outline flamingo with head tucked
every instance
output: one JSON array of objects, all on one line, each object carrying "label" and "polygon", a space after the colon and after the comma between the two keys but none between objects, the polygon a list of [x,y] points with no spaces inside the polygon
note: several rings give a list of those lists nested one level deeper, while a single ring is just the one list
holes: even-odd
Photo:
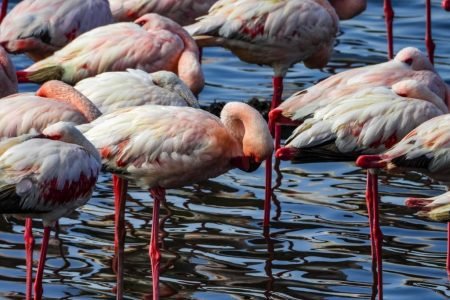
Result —
[{"label": "flamingo with head tucked", "polygon": [[353,94],[359,90],[365,88],[381,86],[389,88],[393,85],[406,79],[411,79],[419,81],[422,85],[426,85],[433,92],[446,102],[450,102],[450,94],[447,86],[443,79],[437,74],[434,68],[428,59],[419,49],[412,47],[407,47],[398,52],[394,59],[390,61],[374,65],[349,70],[333,75],[311,87],[296,93],[286,100],[278,107],[270,111],[269,116],[269,127],[275,130],[275,146],[278,150],[280,142],[280,134],[279,125],[299,125],[303,119],[314,113],[315,111],[344,96]]},{"label": "flamingo with head tucked", "polygon": [[[91,197],[101,166],[100,156],[94,146],[71,124],[61,122],[50,126],[44,130],[42,134],[30,134],[4,140],[0,144],[0,213],[27,218],[25,235],[27,252],[27,266],[32,265],[32,246],[31,218],[42,218],[44,226],[44,233],[35,283],[35,299],[42,299],[42,279],[51,227],[59,218],[68,214],[78,207],[86,203]],[[31,286],[27,290],[27,299],[31,299]],[[27,281],[32,277],[27,270]]]},{"label": "flamingo with head tucked", "polygon": [[[425,122],[410,132],[396,145],[384,153],[377,155],[365,155],[358,157],[356,164],[361,167],[368,168],[368,177],[367,194],[368,200],[372,201],[372,207],[378,207],[378,201],[377,178],[373,169],[383,168],[395,173],[413,170],[423,173],[437,180],[446,183],[449,187],[450,165],[450,114],[445,114]],[[445,220],[449,220],[449,205],[444,205],[449,203],[448,193],[441,196],[429,199],[411,198],[406,201],[406,205],[428,209],[435,209],[434,213],[438,214]],[[450,274],[450,257],[449,252],[447,254],[447,273]],[[448,252],[450,250],[450,233],[449,231],[448,241]],[[381,233],[381,228],[376,228],[377,231]]]},{"label": "flamingo with head tucked", "polygon": [[189,106],[199,108],[198,101],[190,90],[174,73],[167,71],[158,71],[150,74],[141,70],[129,69],[125,72],[108,72],[102,73],[94,77],[84,79],[76,84],[74,88],[90,99],[102,113],[109,113],[120,108],[134,106],[139,106],[149,104],[179,106]]},{"label": "flamingo with head tucked", "polygon": [[[94,28],[112,23],[112,16],[109,5],[108,0],[23,0],[18,3],[6,16],[0,26],[0,42],[6,49],[9,53],[25,53],[34,60],[39,60],[49,56],[67,44],[81,34]],[[8,0],[3,0],[3,5],[6,7]]]},{"label": "flamingo with head tucked", "polygon": [[132,21],[148,13],[156,13],[167,17],[173,20],[182,26],[194,23],[196,18],[207,13],[209,9],[217,0],[185,0],[181,1],[177,0],[109,0],[113,16],[116,21]]},{"label": "flamingo with head tucked", "polygon": [[[159,263],[158,234],[159,204],[167,188],[176,188],[218,176],[236,167],[249,172],[257,169],[262,162],[272,155],[273,142],[266,123],[258,111],[243,103],[231,102],[224,106],[220,119],[205,111],[187,107],[148,105],[121,109],[101,117],[89,124],[79,127],[100,152],[105,169],[115,174],[119,189],[115,191],[117,208],[123,206],[127,179],[131,180],[141,187],[149,190],[154,200],[151,241],[149,252],[152,266],[153,294],[154,300],[159,298]],[[116,240],[119,247],[118,267],[122,265],[124,231],[116,222]],[[270,189],[270,182],[266,182],[266,189]]]},{"label": "flamingo with head tucked", "polygon": [[156,14],[147,14],[132,23],[117,23],[96,28],[79,36],[66,46],[49,57],[34,64],[25,70],[18,72],[19,81],[45,82],[50,79],[58,79],[68,83],[73,84],[85,78],[109,71],[124,71],[128,68],[137,68],[150,72],[165,70],[175,72],[185,84],[195,93],[199,93],[205,84],[199,60],[199,50],[194,41],[184,29],[173,21]]}]

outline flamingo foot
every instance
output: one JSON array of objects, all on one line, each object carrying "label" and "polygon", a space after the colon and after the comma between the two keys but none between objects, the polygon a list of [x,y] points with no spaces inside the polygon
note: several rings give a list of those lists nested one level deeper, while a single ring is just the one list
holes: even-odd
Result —
[{"label": "flamingo foot", "polygon": [[32,273],[33,261],[33,256],[34,242],[35,244],[34,238],[32,232],[32,219],[27,217],[26,222],[24,236],[25,245],[26,253],[26,299],[29,300],[32,298],[32,283],[33,277]]},{"label": "flamingo foot", "polygon": [[124,213],[125,209],[127,186],[127,180],[121,178],[113,174],[113,179],[115,202],[115,238],[114,242],[115,248],[115,258],[113,262],[113,267],[116,262],[116,281],[117,279],[116,294],[117,298],[120,299],[123,297],[123,290],[124,286],[123,277],[124,246],[125,242],[125,234],[126,236],[125,228]]},{"label": "flamingo foot", "polygon": [[39,300],[42,299],[43,290],[42,286],[43,272],[45,266],[45,262],[47,253],[48,245],[50,234],[51,228],[47,226],[45,227],[44,228],[44,235],[42,241],[40,257],[36,276],[34,286],[35,300]]},{"label": "flamingo foot", "polygon": [[280,147],[276,152],[275,156],[277,159],[284,160],[291,160],[295,158],[299,155],[300,151],[299,149],[291,147]]},{"label": "flamingo foot", "polygon": [[417,208],[422,209],[431,202],[432,202],[432,200],[424,198],[414,198],[412,197],[405,200],[405,205],[412,208]]},{"label": "flamingo foot", "polygon": [[149,190],[151,195],[154,200],[152,222],[152,228],[150,245],[149,252],[150,259],[151,263],[152,275],[152,282],[153,300],[159,300],[159,271],[161,255],[158,244],[159,230],[159,212],[160,202],[165,200],[165,189],[161,188],[153,188]]},{"label": "flamingo foot", "polygon": [[356,165],[362,168],[374,168],[374,169],[386,167],[387,163],[383,161],[383,156],[381,155],[362,155],[358,157],[356,161]]}]

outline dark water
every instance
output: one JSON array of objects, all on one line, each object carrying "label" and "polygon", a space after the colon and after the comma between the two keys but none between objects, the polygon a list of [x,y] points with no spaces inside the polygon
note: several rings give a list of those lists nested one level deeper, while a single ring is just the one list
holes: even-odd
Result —
[{"label": "dark water", "polygon": [[[271,236],[264,239],[261,228],[264,187],[264,168],[252,174],[234,171],[206,183],[168,192],[167,206],[161,212],[165,217],[162,249],[161,294],[173,299],[369,299],[373,290],[368,226],[364,197],[365,175],[351,163],[281,164],[283,179],[275,191],[278,206],[272,208]],[[407,178],[381,176],[381,222],[384,235],[384,299],[446,299],[450,296],[449,285],[445,270],[446,226],[417,216],[402,204],[406,196],[431,196],[444,192],[444,187],[414,173]],[[102,174],[93,198],[88,204],[60,222],[61,228],[59,238],[51,241],[44,279],[44,294],[46,299],[108,299],[114,297],[115,276],[111,268],[113,252],[113,206],[110,175]],[[349,68],[384,61],[386,56],[385,29],[382,14],[382,2],[370,1],[367,12],[355,19],[343,22],[334,60],[323,70],[309,70],[299,64],[288,73],[284,97],[329,75]],[[222,49],[209,49],[204,52],[207,86],[200,96],[202,102],[245,100],[255,96],[265,100],[271,97],[271,69],[242,63]],[[142,299],[151,293],[151,284],[148,254],[152,204],[147,193],[131,187],[126,209],[127,233],[125,271],[126,299]],[[1,219],[0,224],[0,298],[22,298],[25,290],[25,264],[22,233],[23,221]],[[424,1],[399,0],[394,3],[397,16],[395,23],[395,52],[406,46],[415,46],[424,50]],[[436,45],[436,69],[450,83],[450,45],[449,16],[439,7],[439,1],[433,1],[433,32]],[[20,69],[30,63],[23,57],[15,57],[14,61]],[[42,225],[35,221],[35,235],[42,236]],[[21,90],[35,90],[35,85],[22,85]]]}]

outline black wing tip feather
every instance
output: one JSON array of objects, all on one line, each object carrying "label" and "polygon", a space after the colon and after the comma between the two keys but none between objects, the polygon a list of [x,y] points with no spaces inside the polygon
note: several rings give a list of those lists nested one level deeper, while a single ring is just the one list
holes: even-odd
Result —
[{"label": "black wing tip feather", "polygon": [[16,192],[16,187],[12,184],[7,185],[0,185],[0,214],[15,214],[38,213],[45,213],[49,211],[39,211],[32,208],[28,208],[24,209],[21,205],[22,199]]}]

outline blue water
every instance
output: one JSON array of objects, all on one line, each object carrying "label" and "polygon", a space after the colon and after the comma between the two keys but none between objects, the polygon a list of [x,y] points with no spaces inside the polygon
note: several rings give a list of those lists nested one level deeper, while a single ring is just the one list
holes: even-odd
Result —
[{"label": "blue water", "polygon": [[[264,168],[252,174],[234,171],[205,183],[168,192],[167,206],[160,211],[165,216],[162,248],[161,295],[171,299],[371,299],[373,288],[368,225],[364,198],[365,174],[351,163],[326,163],[294,164],[282,162],[282,183],[274,190],[278,204],[272,207],[271,237],[264,238],[261,231],[264,188]],[[450,295],[449,284],[445,270],[446,242],[446,224],[433,222],[415,215],[414,211],[402,205],[406,196],[432,196],[442,193],[446,188],[415,173],[403,178],[381,174],[380,178],[381,208],[381,223],[384,234],[384,299],[447,299]],[[61,227],[59,238],[52,238],[44,278],[45,299],[110,299],[114,296],[115,276],[111,268],[113,252],[113,206],[110,174],[102,174],[92,199],[87,205],[60,221]],[[310,70],[299,64],[290,70],[286,79],[284,98],[336,72],[386,60],[385,26],[382,14],[382,1],[369,1],[368,9],[359,17],[342,23],[334,57],[324,70]],[[207,49],[204,53],[204,68],[207,84],[199,99],[204,103],[235,100],[244,101],[254,97],[266,100],[271,98],[271,69],[243,63],[223,49]],[[127,232],[125,267],[125,299],[142,299],[151,293],[151,282],[148,253],[152,205],[148,193],[132,186],[126,208]],[[0,219],[0,298],[22,299],[25,289],[25,266],[22,221]],[[394,1],[396,16],[394,25],[395,51],[407,46],[414,46],[424,50],[425,1]],[[438,1],[433,1],[433,34],[436,45],[436,68],[445,80],[450,83],[450,47],[449,14],[441,9]],[[31,62],[23,56],[15,56],[14,62],[19,70]],[[34,91],[37,86],[30,84],[20,86],[21,91]],[[42,225],[36,220],[35,233],[39,238],[42,234]]]}]

